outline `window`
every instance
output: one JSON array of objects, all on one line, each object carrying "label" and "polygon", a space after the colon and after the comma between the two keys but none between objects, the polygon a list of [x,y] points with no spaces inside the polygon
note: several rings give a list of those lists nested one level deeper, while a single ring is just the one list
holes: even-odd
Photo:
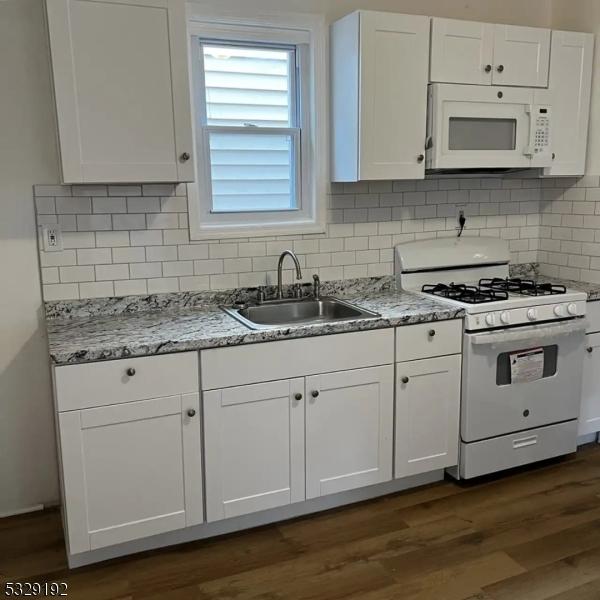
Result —
[{"label": "window", "polygon": [[324,173],[322,166],[315,164],[315,153],[324,151],[323,136],[317,134],[322,100],[318,93],[314,32],[309,29],[266,27],[262,25],[218,25],[191,21],[191,39],[197,156],[197,183],[190,186],[190,231],[192,238],[238,237],[276,233],[308,233],[324,231],[323,181]]}]

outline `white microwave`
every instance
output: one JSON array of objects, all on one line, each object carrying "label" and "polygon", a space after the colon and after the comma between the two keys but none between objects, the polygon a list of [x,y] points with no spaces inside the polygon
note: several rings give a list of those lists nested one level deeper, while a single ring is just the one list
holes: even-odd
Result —
[{"label": "white microwave", "polygon": [[542,167],[550,166],[553,159],[551,140],[552,122],[550,105],[534,104],[535,89],[529,88],[447,84],[429,84],[426,153],[426,167],[431,170],[460,169],[500,169]]}]

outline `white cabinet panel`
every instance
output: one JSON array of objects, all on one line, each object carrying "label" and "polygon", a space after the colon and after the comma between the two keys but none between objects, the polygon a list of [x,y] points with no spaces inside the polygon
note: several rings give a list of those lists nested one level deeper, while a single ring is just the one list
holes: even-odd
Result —
[{"label": "white cabinet panel", "polygon": [[584,358],[582,396],[578,434],[585,435],[600,431],[600,332],[586,335],[586,343],[587,351]]},{"label": "white cabinet panel", "polygon": [[64,183],[182,181],[193,181],[193,160],[182,158],[183,153],[192,153],[192,135],[187,60],[185,3],[180,0],[47,0],[47,7],[63,178]]},{"label": "white cabinet panel", "polygon": [[430,65],[430,81],[486,85],[490,85],[492,80],[494,40],[494,24],[450,19],[432,18],[431,56]]},{"label": "white cabinet panel", "polygon": [[393,394],[393,365],[306,377],[306,498],[312,498],[387,481],[392,478]]},{"label": "white cabinet panel", "polygon": [[544,169],[545,176],[572,176],[583,175],[585,171],[589,121],[594,45],[594,34],[562,31],[553,31],[552,36],[550,69],[548,89],[536,91],[535,103],[552,105],[552,146],[555,157],[551,167]]},{"label": "white cabinet panel", "polygon": [[204,394],[205,464],[206,476],[207,518],[209,522],[276,507],[304,500],[304,379],[292,379],[211,391]]},{"label": "white cabinet panel", "polygon": [[461,365],[461,355],[452,355],[443,357],[406,362],[397,364],[395,467],[395,478],[423,473],[456,465],[458,461],[460,397]]},{"label": "white cabinet panel", "polygon": [[332,180],[337,181],[392,179],[415,179],[424,177],[424,158],[430,26],[428,17],[366,11],[357,11],[333,24],[331,40],[332,74],[332,137],[333,141]]},{"label": "white cabinet panel", "polygon": [[493,85],[544,87],[548,85],[548,74],[550,55],[550,47],[551,31],[547,29],[529,27],[505,25],[495,25],[494,46],[494,66],[492,79]]},{"label": "white cabinet panel", "polygon": [[463,325],[461,318],[456,320],[441,321],[398,327],[396,329],[396,361],[400,362],[460,353],[462,347]]},{"label": "white cabinet panel", "polygon": [[69,549],[72,554],[104,547],[201,523],[203,519],[202,500],[202,471],[199,394],[195,393],[76,411],[59,413],[60,443]]},{"label": "white cabinet panel", "polygon": [[59,411],[82,409],[106,405],[194,392],[199,390],[199,369],[197,352],[186,352],[152,356],[61,366],[55,368],[54,375],[57,392],[57,406]]}]

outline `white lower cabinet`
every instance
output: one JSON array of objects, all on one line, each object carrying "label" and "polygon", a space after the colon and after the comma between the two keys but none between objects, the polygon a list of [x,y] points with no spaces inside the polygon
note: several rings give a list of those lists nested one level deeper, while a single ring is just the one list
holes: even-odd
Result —
[{"label": "white lower cabinet", "polygon": [[298,378],[210,391],[204,393],[204,413],[207,521],[213,521],[285,505],[304,500],[304,378]]},{"label": "white lower cabinet", "polygon": [[591,333],[586,336],[586,351],[584,359],[582,393],[582,398],[580,414],[578,434],[585,435],[600,431],[600,333]]},{"label": "white lower cabinet", "polygon": [[306,497],[312,498],[392,480],[393,400],[393,365],[384,366],[306,377]]},{"label": "white lower cabinet", "polygon": [[61,457],[69,548],[71,554],[100,548],[197,524],[203,521],[202,498],[200,416],[199,393],[172,396],[59,413]]},{"label": "white lower cabinet", "polygon": [[395,451],[395,478],[423,473],[456,465],[458,460],[460,399],[461,369],[461,354],[398,363],[396,367],[396,428]]}]

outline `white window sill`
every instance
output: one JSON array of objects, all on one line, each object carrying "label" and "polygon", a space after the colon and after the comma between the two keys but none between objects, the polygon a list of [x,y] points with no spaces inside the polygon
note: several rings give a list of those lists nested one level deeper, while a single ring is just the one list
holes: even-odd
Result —
[{"label": "white window sill", "polygon": [[202,240],[211,240],[227,238],[247,238],[286,235],[315,234],[326,233],[326,225],[323,223],[298,223],[282,224],[282,223],[259,226],[253,224],[246,226],[234,226],[230,227],[216,226],[190,227],[190,239],[195,241]]}]

